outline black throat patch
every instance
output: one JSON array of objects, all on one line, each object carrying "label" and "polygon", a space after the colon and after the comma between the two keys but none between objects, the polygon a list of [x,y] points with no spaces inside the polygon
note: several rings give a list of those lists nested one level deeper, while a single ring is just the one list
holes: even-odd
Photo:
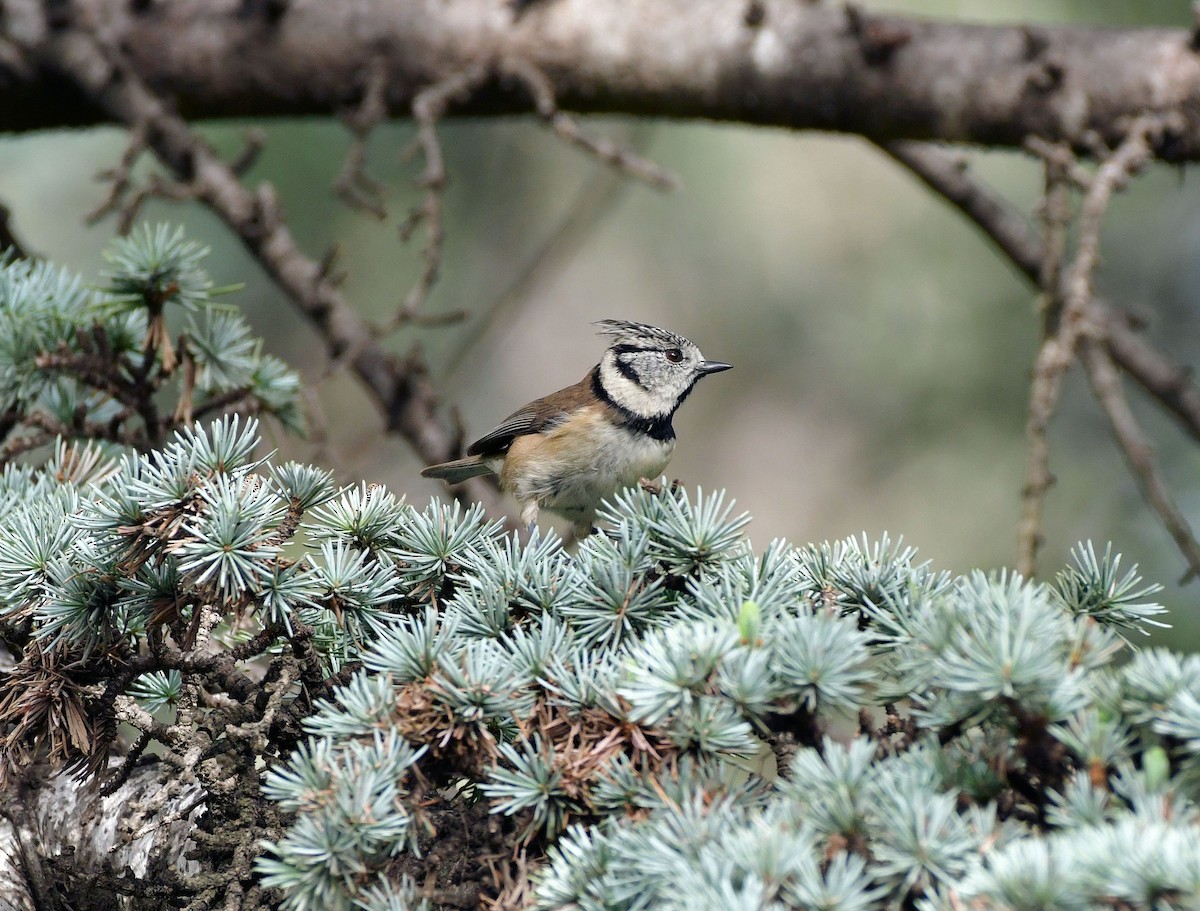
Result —
[{"label": "black throat patch", "polygon": [[621,425],[632,431],[643,433],[652,439],[662,442],[674,440],[676,436],[672,423],[673,412],[664,416],[648,417],[640,416],[615,402],[605,389],[601,381],[599,365],[591,372],[591,384],[592,390],[598,399],[610,408],[619,416]]}]

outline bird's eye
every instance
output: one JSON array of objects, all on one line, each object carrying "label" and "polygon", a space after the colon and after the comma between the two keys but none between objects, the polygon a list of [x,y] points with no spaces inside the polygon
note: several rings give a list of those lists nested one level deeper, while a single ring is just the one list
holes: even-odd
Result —
[{"label": "bird's eye", "polygon": [[679,363],[683,358],[683,352],[678,348],[672,348],[665,351],[664,353],[667,360],[673,363]]}]

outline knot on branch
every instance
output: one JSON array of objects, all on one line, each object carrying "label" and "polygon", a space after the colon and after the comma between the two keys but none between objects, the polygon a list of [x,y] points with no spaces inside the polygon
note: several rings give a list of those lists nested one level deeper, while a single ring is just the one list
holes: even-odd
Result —
[{"label": "knot on branch", "polygon": [[1066,81],[1067,69],[1063,63],[1054,59],[1046,59],[1038,63],[1026,79],[1026,88],[1034,94],[1043,95],[1051,94],[1061,88]]},{"label": "knot on branch", "polygon": [[755,29],[760,27],[765,23],[766,11],[765,4],[760,0],[749,0],[743,14],[743,24],[748,28]]},{"label": "knot on branch", "polygon": [[866,14],[856,4],[846,4],[845,14],[849,32],[855,39],[864,60],[869,66],[881,66],[889,63],[897,51],[912,41],[913,35],[909,29]]}]

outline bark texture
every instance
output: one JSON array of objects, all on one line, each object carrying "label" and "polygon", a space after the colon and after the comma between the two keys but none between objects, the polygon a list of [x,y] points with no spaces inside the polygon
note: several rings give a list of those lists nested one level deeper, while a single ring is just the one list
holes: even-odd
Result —
[{"label": "bark texture", "polygon": [[[146,822],[145,807],[162,788],[163,770],[151,761],[134,771],[128,780],[110,796],[102,796],[97,788],[84,786],[70,774],[47,774],[33,787],[17,783],[6,788],[0,802],[0,911],[30,911],[62,907],[63,895],[72,895],[75,909],[149,907],[170,899],[176,874],[197,871],[198,865],[184,857],[198,811],[195,791],[189,791],[156,807],[162,816]],[[132,837],[121,829],[139,817],[145,826]],[[161,824],[160,819],[172,814],[180,817]]]},{"label": "bark texture", "polygon": [[147,86],[174,101],[184,118],[258,117],[321,114],[358,102],[366,89],[368,65],[383,69],[387,111],[406,116],[421,90],[481,65],[497,74],[451,111],[487,115],[530,109],[531,98],[522,80],[502,77],[514,61],[542,72],[562,109],[718,120],[853,133],[877,140],[932,139],[1013,147],[1032,134],[1094,152],[1098,140],[1114,146],[1131,116],[1148,112],[1170,113],[1174,120],[1154,151],[1161,157],[1178,161],[1200,158],[1200,61],[1194,35],[1184,29],[1111,29],[1073,26],[977,25],[870,15],[855,8],[784,0],[548,0],[515,4],[507,0],[107,0],[7,0],[0,25],[0,128],[12,132],[110,121],[112,117],[40,51],[65,32],[83,28],[120,53]]}]

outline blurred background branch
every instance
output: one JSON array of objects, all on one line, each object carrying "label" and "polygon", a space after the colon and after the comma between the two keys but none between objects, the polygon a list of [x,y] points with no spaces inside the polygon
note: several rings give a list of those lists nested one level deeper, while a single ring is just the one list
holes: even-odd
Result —
[{"label": "blurred background branch", "polygon": [[11,222],[11,212],[4,204],[0,202],[0,252],[8,251],[9,255],[21,259],[26,259],[31,256],[15,233]]},{"label": "blurred background branch", "polygon": [[[1047,257],[1062,257],[1061,238],[1047,245],[1015,210],[969,174],[967,164],[936,148],[910,143],[885,143],[883,149],[971,219],[1028,279],[1040,285],[1053,315],[1043,317],[1047,330],[1035,370],[1029,415],[1029,460],[1024,491],[1024,513],[1018,533],[1018,570],[1032,576],[1042,542],[1042,503],[1054,479],[1048,468],[1050,449],[1046,434],[1060,396],[1062,376],[1082,351],[1089,384],[1111,424],[1116,439],[1145,494],[1187,562],[1189,577],[1200,570],[1200,546],[1171,496],[1122,389],[1118,367],[1133,376],[1153,398],[1173,413],[1180,428],[1192,435],[1196,429],[1194,408],[1200,395],[1186,370],[1172,366],[1165,355],[1134,335],[1124,321],[1112,315],[1109,305],[1094,296],[1092,284],[1098,261],[1100,226],[1112,195],[1145,165],[1149,154],[1148,135],[1156,126],[1152,118],[1136,122],[1126,140],[1091,177],[1067,149],[1045,149],[1051,178],[1041,208],[1045,217],[1064,230],[1070,214],[1062,210],[1068,171],[1087,191],[1076,257],[1067,273]],[[1064,319],[1071,328],[1064,337]],[[1047,281],[1063,284],[1045,288]]]}]

